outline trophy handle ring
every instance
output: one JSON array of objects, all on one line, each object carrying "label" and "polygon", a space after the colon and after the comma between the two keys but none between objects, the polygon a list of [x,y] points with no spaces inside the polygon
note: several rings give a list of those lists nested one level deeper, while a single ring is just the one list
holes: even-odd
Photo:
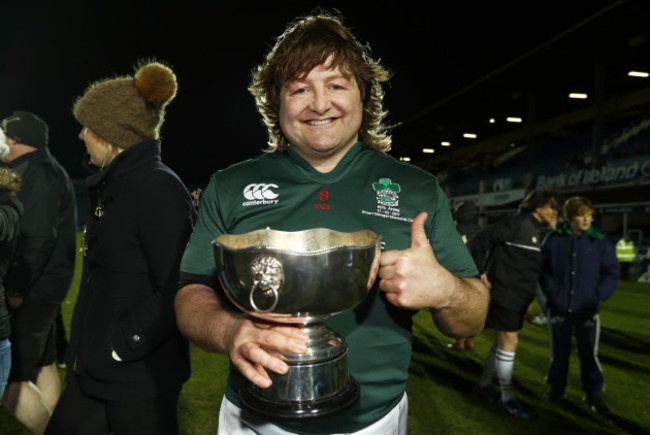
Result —
[{"label": "trophy handle ring", "polygon": [[[279,291],[283,283],[283,272],[281,263],[277,259],[270,257],[264,257],[254,261],[251,265],[251,269],[254,277],[253,283],[249,295],[249,302],[253,309],[258,313],[268,313],[275,310],[279,301]],[[268,309],[260,309],[254,301],[254,297],[256,290],[266,295],[273,294],[273,302]]]},{"label": "trophy handle ring", "polygon": [[[271,287],[267,289],[263,289],[260,285],[257,284],[253,286],[249,295],[249,301],[254,310],[258,313],[268,313],[274,311],[277,306],[279,300],[279,296],[278,291],[275,287]],[[254,293],[258,290],[266,294],[272,291],[273,297],[273,302],[270,308],[266,309],[261,309],[255,304],[254,299]]]}]

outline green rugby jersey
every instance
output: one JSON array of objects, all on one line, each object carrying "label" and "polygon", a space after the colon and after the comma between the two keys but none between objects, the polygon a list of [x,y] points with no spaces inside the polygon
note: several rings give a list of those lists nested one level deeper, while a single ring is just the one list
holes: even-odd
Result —
[{"label": "green rugby jersey", "polygon": [[[202,197],[198,221],[181,263],[181,272],[217,276],[211,241],[222,233],[240,234],[267,228],[283,231],[297,231],[314,228],[327,228],[338,231],[351,232],[368,229],[382,236],[382,250],[405,249],[411,247],[410,224],[419,212],[428,212],[425,229],[438,261],[449,270],[462,277],[476,276],[478,272],[465,246],[455,228],[447,199],[434,176],[413,166],[399,162],[387,155],[370,150],[361,143],[356,143],[333,170],[327,174],[320,173],[290,148],[286,154],[270,153],[232,166],[214,174]],[[368,296],[355,308],[344,312],[327,321],[327,325],[345,336],[349,349],[348,354],[350,374],[361,384],[361,395],[358,404],[342,413],[316,420],[303,420],[293,423],[280,421],[274,422],[287,430],[299,433],[355,432],[373,423],[385,415],[400,400],[405,389],[411,352],[411,331],[413,311],[398,308],[388,303],[376,283]],[[226,393],[227,398],[241,407],[237,393],[242,376],[232,366]]]}]

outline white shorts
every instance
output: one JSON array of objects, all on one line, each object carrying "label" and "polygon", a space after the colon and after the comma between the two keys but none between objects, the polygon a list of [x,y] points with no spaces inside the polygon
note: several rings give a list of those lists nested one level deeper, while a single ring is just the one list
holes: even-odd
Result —
[{"label": "white shorts", "polygon": [[[254,434],[269,435],[295,435],[294,433],[286,431],[269,422],[264,417],[247,410],[238,407],[224,397],[221,404],[219,418],[218,435],[250,435]],[[406,391],[399,403],[387,414],[379,420],[371,425],[357,432],[350,433],[350,435],[406,435],[408,432],[408,401]]]}]

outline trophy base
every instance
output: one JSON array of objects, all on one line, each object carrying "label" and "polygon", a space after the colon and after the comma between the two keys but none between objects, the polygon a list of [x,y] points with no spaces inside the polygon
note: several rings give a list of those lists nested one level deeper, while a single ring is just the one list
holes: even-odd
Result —
[{"label": "trophy base", "polygon": [[357,402],[359,398],[360,390],[358,383],[350,376],[348,386],[334,395],[319,399],[298,401],[268,400],[270,399],[258,395],[253,391],[256,387],[251,388],[252,384],[248,381],[244,382],[240,389],[239,395],[243,405],[255,412],[265,416],[286,419],[298,419],[315,418],[329,415],[343,410],[351,406]]},{"label": "trophy base", "polygon": [[267,372],[273,384],[268,388],[261,388],[247,381],[240,388],[240,397],[244,405],[257,413],[272,417],[287,419],[300,419],[318,417],[336,413],[358,402],[360,391],[359,385],[348,373],[347,344],[340,334],[327,328],[321,321],[303,326],[302,330],[309,335],[308,351],[304,354],[282,354],[289,367],[288,372],[281,375],[267,370]]}]

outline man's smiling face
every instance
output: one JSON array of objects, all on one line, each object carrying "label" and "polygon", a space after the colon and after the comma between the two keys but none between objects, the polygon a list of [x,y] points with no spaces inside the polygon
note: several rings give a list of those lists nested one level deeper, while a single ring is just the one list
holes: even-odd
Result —
[{"label": "man's smiling face", "polygon": [[323,163],[333,168],[352,145],[358,141],[358,134],[362,119],[362,103],[359,89],[354,77],[343,74],[339,67],[331,68],[329,61],[312,69],[307,75],[289,82],[281,89],[279,119],[282,131],[295,151],[317,168]]}]

